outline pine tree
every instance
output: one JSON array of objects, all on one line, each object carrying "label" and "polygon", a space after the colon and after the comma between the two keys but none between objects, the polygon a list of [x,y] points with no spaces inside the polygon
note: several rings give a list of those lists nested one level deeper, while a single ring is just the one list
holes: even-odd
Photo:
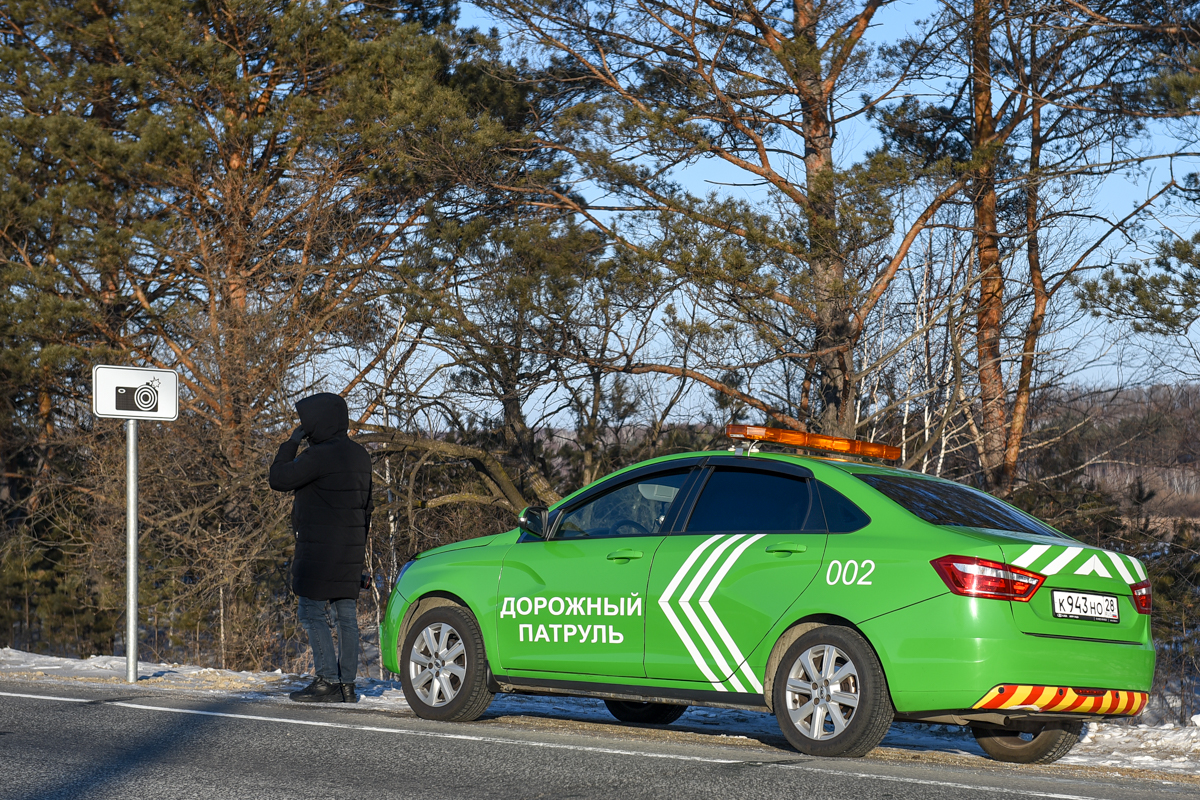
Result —
[{"label": "pine tree", "polygon": [[[149,563],[142,589],[164,631],[194,641],[208,635],[207,615],[224,602],[234,663],[260,663],[278,637],[276,605],[286,599],[284,562],[289,541],[282,498],[267,491],[263,477],[274,434],[292,421],[290,401],[316,384],[335,390],[355,386],[375,365],[370,352],[388,347],[389,284],[407,271],[406,249],[438,207],[483,214],[497,199],[484,186],[512,139],[511,98],[491,77],[494,41],[453,27],[454,9],[445,3],[347,5],[276,0],[117,0],[89,4],[62,0],[19,0],[0,9],[0,268],[6,316],[4,327],[5,474],[40,447],[53,476],[22,464],[18,498],[3,513],[25,536],[35,500],[44,528],[30,539],[51,544],[45,557],[67,561],[78,605],[111,615],[119,607],[122,438],[116,423],[89,420],[87,374],[92,362],[131,363],[179,370],[185,398],[179,422],[143,429],[143,547]],[[69,638],[67,625],[46,626]]]}]

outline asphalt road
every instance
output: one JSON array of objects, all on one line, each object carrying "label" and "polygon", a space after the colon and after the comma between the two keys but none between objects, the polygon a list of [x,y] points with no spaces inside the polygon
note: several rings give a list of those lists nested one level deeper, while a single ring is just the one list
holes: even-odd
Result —
[{"label": "asphalt road", "polygon": [[680,800],[684,798],[853,798],[859,800],[922,798],[1092,798],[1099,800],[1199,797],[1200,785],[1075,774],[1065,777],[1037,769],[992,765],[985,769],[873,757],[853,760],[819,760],[770,746],[732,747],[702,736],[657,737],[643,728],[555,725],[553,720],[524,720],[518,725],[499,719],[468,724],[431,723],[410,716],[343,706],[317,706],[221,699],[113,687],[93,688],[0,682],[0,796],[3,800],[205,798],[286,798],[290,800],[358,798],[470,799],[578,798]]}]

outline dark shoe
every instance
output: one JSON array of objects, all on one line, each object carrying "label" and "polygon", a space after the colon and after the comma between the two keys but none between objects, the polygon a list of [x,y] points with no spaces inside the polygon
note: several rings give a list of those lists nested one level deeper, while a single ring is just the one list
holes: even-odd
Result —
[{"label": "dark shoe", "polygon": [[351,683],[340,683],[343,701],[349,703],[354,703],[358,702],[358,697],[355,684]]},{"label": "dark shoe", "polygon": [[343,693],[340,684],[330,683],[318,677],[307,687],[289,694],[290,699],[297,702],[343,702]]}]

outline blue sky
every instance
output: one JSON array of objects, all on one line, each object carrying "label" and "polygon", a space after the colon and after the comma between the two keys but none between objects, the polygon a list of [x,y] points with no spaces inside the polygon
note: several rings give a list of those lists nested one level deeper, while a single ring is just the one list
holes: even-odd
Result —
[{"label": "blue sky", "polygon": [[[1169,376],[1169,371],[1150,372],[1146,366],[1130,367],[1139,360],[1139,351],[1151,350],[1160,359],[1167,352],[1165,343],[1143,337],[1131,337],[1127,331],[1082,319],[1063,328],[1057,339],[1079,369],[1075,377],[1078,382],[1107,384],[1134,379],[1141,383]],[[1123,218],[1172,177],[1200,171],[1200,159],[1188,156],[1170,160],[1150,161],[1134,172],[1109,176],[1100,181],[1086,201],[1095,219],[1088,231],[1080,224],[1081,240],[1095,237],[1108,226],[1102,221]],[[1093,262],[1102,264],[1110,258],[1117,263],[1147,257],[1159,235],[1189,236],[1200,227],[1187,205],[1176,203],[1172,208],[1160,203],[1143,218],[1144,233],[1134,242],[1109,239],[1104,253],[1098,253]],[[677,171],[676,178],[690,191],[703,196],[711,192],[756,201],[766,198],[765,192],[753,186],[730,186],[746,183],[746,174],[714,158]],[[877,42],[895,40],[923,16],[929,16],[937,4],[928,0],[890,4],[879,12],[871,36]],[[1144,152],[1161,153],[1198,150],[1196,124],[1190,122],[1153,125],[1138,147]],[[839,128],[837,160],[844,166],[857,162],[866,151],[879,145],[877,132],[864,120]],[[488,29],[497,24],[473,4],[463,4],[460,24]],[[1066,316],[1079,309],[1071,294],[1065,292],[1058,309]]]}]

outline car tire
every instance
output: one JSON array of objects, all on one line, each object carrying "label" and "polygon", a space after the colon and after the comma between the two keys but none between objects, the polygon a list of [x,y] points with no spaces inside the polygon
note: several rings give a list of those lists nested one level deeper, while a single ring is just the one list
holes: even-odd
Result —
[{"label": "car tire", "polygon": [[1034,731],[1024,731],[979,725],[971,725],[971,731],[979,745],[992,759],[1003,762],[1027,764],[1045,764],[1054,762],[1067,755],[1078,741],[1082,728],[1082,722],[1050,722],[1039,725]]},{"label": "car tire", "polygon": [[621,700],[605,700],[604,703],[612,715],[621,722],[638,724],[666,725],[675,721],[686,712],[689,706],[664,703],[627,701]]},{"label": "car tire", "polygon": [[487,661],[482,637],[475,619],[467,609],[454,606],[440,606],[423,613],[410,627],[400,650],[401,682],[406,699],[415,714],[420,718],[445,721],[468,721],[476,719],[488,708],[494,696],[487,686]]},{"label": "car tire", "polygon": [[895,715],[882,668],[873,649],[861,635],[847,627],[822,626],[805,633],[788,647],[776,670],[772,692],[773,708],[782,731],[791,745],[801,753],[821,757],[861,757],[873,749],[885,736]]}]

